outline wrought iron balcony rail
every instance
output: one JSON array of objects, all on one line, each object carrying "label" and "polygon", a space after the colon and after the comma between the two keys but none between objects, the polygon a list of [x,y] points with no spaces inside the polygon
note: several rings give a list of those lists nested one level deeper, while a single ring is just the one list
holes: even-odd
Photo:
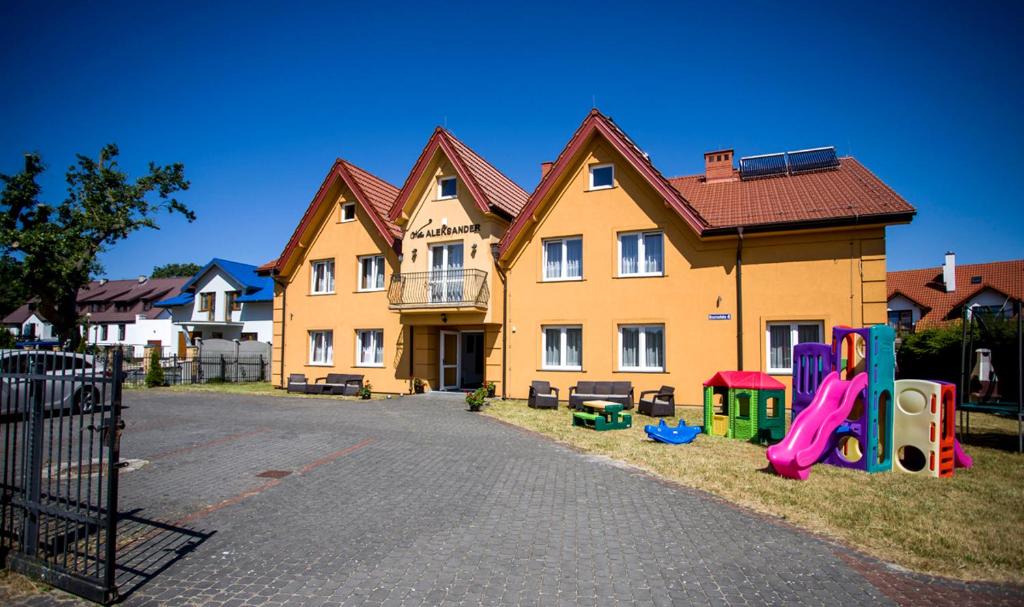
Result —
[{"label": "wrought iron balcony rail", "polygon": [[489,298],[489,290],[486,271],[475,269],[459,269],[453,270],[393,274],[389,289],[389,302],[391,307],[397,309],[420,308],[473,307],[485,309]]}]

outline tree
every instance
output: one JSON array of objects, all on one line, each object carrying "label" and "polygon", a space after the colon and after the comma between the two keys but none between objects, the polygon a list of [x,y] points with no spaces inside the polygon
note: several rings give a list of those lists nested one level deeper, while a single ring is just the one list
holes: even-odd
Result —
[{"label": "tree", "polygon": [[165,385],[165,377],[161,362],[160,356],[161,352],[159,347],[155,347],[151,349],[149,367],[145,376],[145,383],[148,388],[159,387]]},{"label": "tree", "polygon": [[147,174],[132,181],[117,165],[119,151],[116,145],[108,144],[102,148],[97,159],[78,154],[76,163],[66,172],[67,196],[58,206],[39,201],[41,190],[37,179],[46,169],[39,154],[26,154],[24,169],[15,175],[0,174],[3,190],[0,194],[0,259],[14,259],[12,272],[28,296],[36,298],[39,312],[52,323],[59,338],[70,349],[75,349],[81,339],[76,302],[77,294],[101,268],[97,256],[139,229],[159,229],[155,218],[160,211],[182,214],[190,222],[195,220],[194,212],[174,198],[175,193],[189,189],[182,163],[160,166],[150,162]]},{"label": "tree", "polygon": [[163,278],[186,277],[190,277],[196,274],[202,267],[194,263],[171,263],[160,266],[155,266],[151,274],[150,278]]}]

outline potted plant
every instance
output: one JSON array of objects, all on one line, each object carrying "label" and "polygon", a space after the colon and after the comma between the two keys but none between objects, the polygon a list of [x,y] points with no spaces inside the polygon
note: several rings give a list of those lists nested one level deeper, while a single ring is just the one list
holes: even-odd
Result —
[{"label": "potted plant", "polygon": [[424,387],[425,383],[421,378],[417,377],[413,379],[413,388],[415,394],[424,394]]},{"label": "potted plant", "polygon": [[369,400],[372,395],[372,384],[367,383],[362,386],[359,391],[359,395],[361,399],[365,400]]},{"label": "potted plant", "polygon": [[480,411],[486,400],[487,389],[485,387],[481,387],[466,395],[466,401],[469,407],[469,411],[475,412]]},{"label": "potted plant", "polygon": [[487,397],[494,398],[496,394],[496,386],[493,381],[486,384],[487,393]]}]

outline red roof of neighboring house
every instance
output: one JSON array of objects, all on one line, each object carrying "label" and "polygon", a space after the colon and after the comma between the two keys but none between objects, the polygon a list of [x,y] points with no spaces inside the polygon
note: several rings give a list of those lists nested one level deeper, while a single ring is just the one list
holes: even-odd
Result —
[{"label": "red roof of neighboring house", "polygon": [[747,371],[719,371],[702,385],[706,387],[721,387],[764,390],[784,390],[785,386],[777,380],[761,372]]},{"label": "red roof of neighboring house", "polygon": [[[275,261],[272,269],[280,270],[297,247],[301,236],[313,221],[322,205],[334,203],[326,198],[331,185],[338,179],[342,180],[351,190],[357,201],[377,228],[381,235],[393,248],[401,234],[400,230],[387,215],[398,192],[397,188],[384,180],[342,159],[337,159],[331,168],[293,233],[280,256]],[[257,270],[265,273],[271,271],[262,267]]]},{"label": "red roof of neighboring house", "polygon": [[[164,312],[164,309],[151,307],[153,303],[178,293],[190,277],[175,277],[173,278],[148,278],[143,281],[136,279],[99,281],[93,281],[78,291],[77,302],[80,313],[89,313],[90,323],[130,323],[135,321],[137,314],[149,318],[155,318]],[[94,303],[103,305],[104,309],[92,312],[89,305]],[[117,304],[123,304],[125,309],[117,311]]]},{"label": "red roof of neighboring house", "polygon": [[1013,300],[1024,301],[1024,259],[989,263],[957,265],[955,271],[955,291],[947,293],[944,288],[942,267],[937,267],[887,272],[887,300],[901,294],[921,307],[922,314],[917,326],[939,325],[959,317],[961,306],[969,299],[986,290],[993,290]]},{"label": "red roof of neighboring house", "polygon": [[275,268],[278,260],[279,259],[275,258],[257,267],[257,273],[263,274],[268,273]]},{"label": "red roof of neighboring house", "polygon": [[416,183],[420,180],[435,152],[440,149],[452,163],[461,181],[468,189],[481,211],[486,212],[497,211],[512,219],[519,214],[528,199],[528,194],[510,179],[444,128],[437,127],[421,153],[392,206],[389,216],[392,221],[397,220],[401,215],[403,208],[408,202]]},{"label": "red roof of neighboring house", "polygon": [[854,158],[843,157],[837,169],[802,174],[747,180],[738,179],[706,182],[703,175],[671,178],[669,182],[679,190],[712,228],[728,228],[813,222],[822,220],[883,218],[915,214],[914,208]]}]

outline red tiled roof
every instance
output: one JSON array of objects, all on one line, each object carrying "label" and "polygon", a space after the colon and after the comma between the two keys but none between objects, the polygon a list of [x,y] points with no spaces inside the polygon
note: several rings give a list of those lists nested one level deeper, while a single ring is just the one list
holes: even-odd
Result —
[{"label": "red tiled roof", "polygon": [[[100,281],[93,281],[78,291],[77,302],[82,313],[89,313],[91,323],[123,322],[127,323],[134,322],[138,314],[153,319],[165,311],[159,308],[145,309],[146,302],[150,304],[177,293],[190,277],[175,277],[173,278],[150,278],[142,282],[136,279]],[[107,306],[105,310],[93,312],[88,309],[89,303],[101,303]],[[116,309],[116,303],[127,304],[127,309],[121,312]]]},{"label": "red tiled roof", "polygon": [[409,202],[413,189],[422,176],[435,152],[440,149],[452,163],[461,180],[466,186],[480,210],[484,212],[497,211],[511,218],[515,217],[525,205],[529,195],[502,173],[445,129],[437,127],[418,158],[392,206],[389,216],[392,221],[396,220],[401,216],[403,207]]},{"label": "red tiled roof", "polygon": [[274,269],[277,263],[278,259],[276,258],[257,267],[257,273],[263,274],[268,273]]},{"label": "red tiled roof", "polygon": [[[310,225],[321,207],[332,202],[327,200],[327,192],[336,179],[341,179],[352,191],[357,201],[377,228],[381,236],[394,248],[400,235],[400,228],[388,217],[388,212],[399,190],[389,183],[351,163],[341,159],[337,159],[322,183],[281,254],[275,261],[272,269],[280,270],[297,247],[301,236]],[[271,271],[262,267],[257,270],[265,273]]]},{"label": "red tiled roof", "polygon": [[[946,293],[942,278],[942,267],[887,272],[887,300],[900,294],[924,308],[918,326],[939,325],[959,317],[959,308],[967,300],[981,292],[989,289],[994,290],[1014,300],[1024,300],[1024,260],[958,265],[955,270],[956,280],[955,291]],[[972,278],[980,275],[980,283],[972,284]]]},{"label": "red tiled roof", "polygon": [[851,156],[840,159],[839,169],[795,175],[748,180],[705,181],[703,175],[672,178],[668,181],[679,190],[712,228],[728,228],[813,222],[823,220],[880,218],[914,214],[916,209]]}]

